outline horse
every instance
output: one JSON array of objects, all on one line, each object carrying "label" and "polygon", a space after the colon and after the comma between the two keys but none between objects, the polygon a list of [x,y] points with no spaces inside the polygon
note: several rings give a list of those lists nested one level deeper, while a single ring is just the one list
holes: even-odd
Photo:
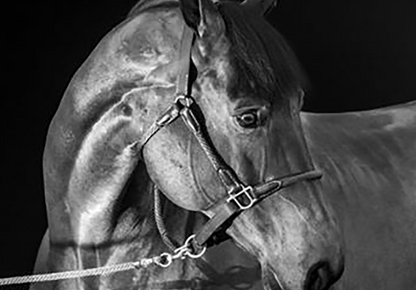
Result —
[{"label": "horse", "polygon": [[410,289],[415,283],[412,270],[416,265],[416,159],[416,117],[416,103],[372,111],[341,114],[316,114],[300,112],[308,82],[294,54],[280,34],[263,17],[275,4],[274,0],[247,0],[243,2],[199,0],[142,0],[132,10],[127,19],[106,35],[71,80],[49,128],[43,159],[48,228],[40,247],[34,273],[48,273],[116,265],[180,249],[181,259],[157,260],[163,267],[143,267],[110,275],[83,279],[79,278],[31,285],[31,289],[308,289]]}]

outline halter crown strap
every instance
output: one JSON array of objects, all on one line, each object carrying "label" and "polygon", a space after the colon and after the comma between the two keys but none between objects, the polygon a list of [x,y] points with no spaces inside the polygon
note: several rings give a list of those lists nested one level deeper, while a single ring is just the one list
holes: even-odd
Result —
[{"label": "halter crown strap", "polygon": [[[176,87],[176,96],[188,96],[188,86],[190,66],[190,62],[192,45],[194,33],[185,23],[184,26],[180,46],[179,52],[178,63],[179,70]],[[161,128],[166,126],[175,120],[179,115],[181,108],[176,100],[151,126],[143,135],[137,143],[142,149],[147,143]]]},{"label": "halter crown strap", "polygon": [[182,95],[187,96],[189,92],[188,91],[189,81],[190,63],[192,43],[194,35],[194,32],[185,23],[184,25],[179,53],[179,59],[180,72],[178,76],[176,90],[176,95],[178,96]]}]

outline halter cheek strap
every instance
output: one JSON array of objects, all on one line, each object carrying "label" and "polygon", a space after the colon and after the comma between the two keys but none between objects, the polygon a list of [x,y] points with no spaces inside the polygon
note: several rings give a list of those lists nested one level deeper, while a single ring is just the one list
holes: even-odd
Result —
[{"label": "halter cheek strap", "polygon": [[[224,233],[234,218],[243,211],[249,209],[265,198],[289,186],[302,181],[317,179],[321,177],[322,173],[317,170],[308,171],[269,181],[265,183],[254,186],[246,185],[241,182],[233,170],[225,163],[204,133],[200,124],[193,111],[192,107],[196,105],[194,99],[190,97],[189,86],[189,73],[192,43],[194,35],[193,31],[185,24],[182,37],[179,54],[179,63],[180,69],[177,81],[176,94],[176,98],[174,102],[151,126],[138,142],[142,149],[147,143],[160,129],[169,125],[180,117],[197,140],[210,162],[212,166],[227,192],[227,196],[218,201],[210,210],[214,212],[214,216],[205,224],[201,228],[196,235],[192,236],[195,249],[199,249],[210,245],[219,243],[224,240]],[[161,229],[161,222],[160,215],[156,211],[158,228]],[[165,232],[164,228],[161,232],[163,238]],[[166,236],[165,239],[169,240]]]}]

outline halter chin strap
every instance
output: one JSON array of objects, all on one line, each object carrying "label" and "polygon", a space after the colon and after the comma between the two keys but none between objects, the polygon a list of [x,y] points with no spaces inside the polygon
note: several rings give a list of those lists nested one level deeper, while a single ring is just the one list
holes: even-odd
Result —
[{"label": "halter chin strap", "polygon": [[243,211],[249,209],[262,200],[286,187],[302,181],[318,179],[323,175],[319,170],[313,170],[292,175],[277,179],[271,180],[262,184],[254,186],[246,185],[240,181],[235,173],[223,160],[213,146],[209,142],[204,133],[201,126],[191,107],[196,105],[194,100],[190,95],[188,90],[189,84],[189,78],[191,50],[194,32],[185,24],[182,37],[179,55],[179,67],[180,69],[177,81],[176,98],[174,102],[151,126],[145,133],[139,142],[142,148],[146,145],[149,140],[162,128],[167,126],[180,117],[198,141],[200,145],[225,188],[227,192],[227,196],[222,199],[210,209],[215,214],[199,231],[194,238],[194,244],[195,248],[199,248],[222,242],[224,239],[224,232],[236,216]]},{"label": "halter chin strap", "polygon": [[317,179],[322,178],[322,173],[316,169],[309,171],[292,175],[264,183],[257,186],[246,186],[242,183],[236,191],[232,193],[228,193],[228,196],[219,201],[212,209],[214,215],[198,232],[195,237],[195,243],[200,246],[207,244],[217,244],[223,241],[223,236],[220,232],[227,229],[230,221],[243,211],[248,210],[262,200],[286,187],[302,181]]}]

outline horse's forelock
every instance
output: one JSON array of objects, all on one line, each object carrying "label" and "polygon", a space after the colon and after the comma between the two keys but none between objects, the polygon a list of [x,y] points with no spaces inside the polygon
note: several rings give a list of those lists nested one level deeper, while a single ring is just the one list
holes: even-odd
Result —
[{"label": "horse's forelock", "polygon": [[236,4],[224,2],[218,5],[219,10],[225,22],[227,36],[231,43],[231,57],[237,72],[236,79],[236,86],[240,86],[245,83],[254,82],[258,88],[266,92],[267,97],[283,97],[290,96],[300,88],[307,90],[309,82],[295,55],[283,37],[267,22],[255,17],[248,11]]}]

